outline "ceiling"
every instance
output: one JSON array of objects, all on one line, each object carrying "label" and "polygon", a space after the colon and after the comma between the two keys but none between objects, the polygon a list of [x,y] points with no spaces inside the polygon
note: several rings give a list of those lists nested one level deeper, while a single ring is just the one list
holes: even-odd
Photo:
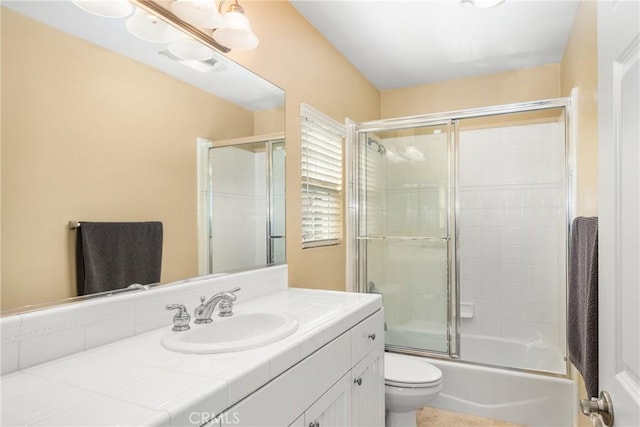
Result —
[{"label": "ceiling", "polygon": [[380,90],[390,89],[508,71],[528,67],[560,62],[577,7],[577,0],[509,0],[491,9],[479,9],[456,0],[389,1],[363,0],[290,0],[294,7],[370,81]]}]

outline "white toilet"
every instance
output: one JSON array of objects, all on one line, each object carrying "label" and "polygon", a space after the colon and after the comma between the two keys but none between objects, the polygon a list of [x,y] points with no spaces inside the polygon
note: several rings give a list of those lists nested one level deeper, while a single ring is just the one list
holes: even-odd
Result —
[{"label": "white toilet", "polygon": [[442,372],[436,367],[430,364],[423,359],[406,355],[385,352],[384,358],[385,386],[386,427],[416,427],[416,411],[436,396],[442,389]]}]

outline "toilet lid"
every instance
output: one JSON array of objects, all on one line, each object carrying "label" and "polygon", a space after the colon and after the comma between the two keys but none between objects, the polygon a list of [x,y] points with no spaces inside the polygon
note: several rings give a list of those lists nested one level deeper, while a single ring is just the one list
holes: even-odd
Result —
[{"label": "toilet lid", "polygon": [[385,364],[385,383],[389,385],[411,387],[423,387],[432,386],[442,380],[442,372],[436,367],[423,360],[410,356],[396,354],[385,352],[384,358]]}]

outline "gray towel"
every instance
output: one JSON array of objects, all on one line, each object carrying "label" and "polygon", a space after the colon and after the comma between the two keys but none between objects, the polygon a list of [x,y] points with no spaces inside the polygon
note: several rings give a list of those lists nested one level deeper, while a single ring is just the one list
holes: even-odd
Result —
[{"label": "gray towel", "polygon": [[104,222],[100,223],[92,222],[82,222],[78,229],[77,240],[76,260],[78,296],[124,288],[131,284],[137,283],[143,285],[159,282],[161,273],[163,230],[161,222],[140,222],[118,223]]},{"label": "gray towel", "polygon": [[567,327],[569,359],[582,375],[585,382],[588,397],[597,397],[599,391],[598,364],[598,218],[592,218],[578,217],[573,220],[570,249],[568,300],[568,323]]}]

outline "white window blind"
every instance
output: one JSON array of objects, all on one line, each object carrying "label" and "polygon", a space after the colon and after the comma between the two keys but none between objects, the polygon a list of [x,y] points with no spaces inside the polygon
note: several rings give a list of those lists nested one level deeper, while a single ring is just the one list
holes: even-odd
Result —
[{"label": "white window blind", "polygon": [[300,110],[301,122],[302,208],[302,242],[303,248],[331,245],[339,243],[342,235],[342,164],[343,142],[345,134],[345,126],[305,104],[301,104]]}]

